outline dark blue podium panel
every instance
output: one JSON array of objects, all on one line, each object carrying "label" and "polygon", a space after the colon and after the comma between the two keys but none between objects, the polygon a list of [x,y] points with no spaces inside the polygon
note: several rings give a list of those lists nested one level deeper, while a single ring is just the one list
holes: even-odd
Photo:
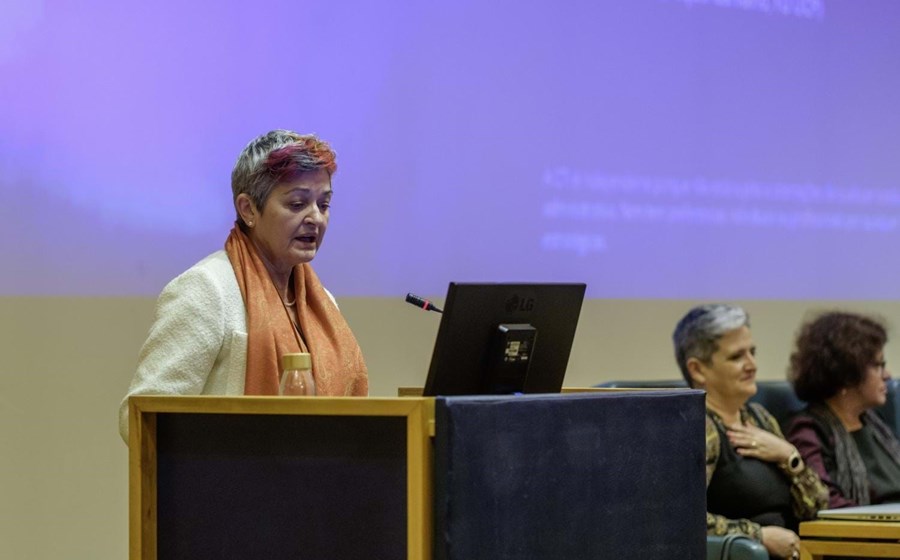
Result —
[{"label": "dark blue podium panel", "polygon": [[543,395],[508,397],[450,397],[436,400],[434,557],[438,560],[600,559],[604,558],[677,559],[705,558],[706,537],[705,446],[704,392],[685,390],[661,392]]},{"label": "dark blue podium panel", "polygon": [[405,417],[215,414],[157,414],[157,543],[159,560],[245,559],[405,559],[407,555],[407,430]]}]

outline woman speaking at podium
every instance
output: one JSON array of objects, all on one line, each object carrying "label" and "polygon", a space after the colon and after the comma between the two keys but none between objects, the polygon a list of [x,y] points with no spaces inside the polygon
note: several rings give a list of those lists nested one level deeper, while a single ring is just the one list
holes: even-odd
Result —
[{"label": "woman speaking at podium", "polygon": [[278,395],[281,356],[286,353],[309,352],[312,359],[312,371],[318,395],[336,396],[365,396],[368,392],[367,370],[356,340],[330,293],[325,289],[310,265],[320,247],[328,225],[332,194],[331,180],[336,170],[335,154],[327,143],[311,135],[302,135],[286,130],[274,130],[253,140],[242,151],[232,171],[232,194],[237,218],[223,249],[213,253],[170,282],[158,298],[154,322],[141,351],[137,370],[120,410],[120,432],[127,442],[127,397],[142,394]]},{"label": "woman speaking at podium", "polygon": [[799,558],[799,539],[796,533],[799,521],[815,518],[817,511],[827,504],[827,491],[815,471],[805,465],[794,447],[784,439],[776,419],[759,404],[747,402],[757,392],[755,347],[749,326],[749,316],[739,307],[719,304],[696,307],[687,313],[677,325],[673,337],[677,362],[689,386],[706,390],[706,413],[707,528],[710,535],[741,533],[760,541],[774,558]]}]

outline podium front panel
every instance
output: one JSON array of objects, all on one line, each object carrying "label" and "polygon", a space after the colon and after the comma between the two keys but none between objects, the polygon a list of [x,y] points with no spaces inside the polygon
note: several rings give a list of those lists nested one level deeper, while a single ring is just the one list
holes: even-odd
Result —
[{"label": "podium front panel", "polygon": [[199,558],[269,559],[332,558],[406,558],[406,427],[404,418],[391,417],[164,414],[157,417],[158,449],[158,483],[157,504],[158,556],[159,560]]},{"label": "podium front panel", "polygon": [[[425,452],[410,453],[410,447],[426,443],[425,422],[405,414],[369,414],[369,409],[354,411],[345,407],[342,414],[329,414],[326,408],[313,413],[296,401],[293,413],[266,413],[265,408],[244,406],[244,413],[218,412],[210,400],[191,410],[155,411],[143,431],[145,448],[153,446],[153,459],[145,462],[145,470],[152,471],[154,492],[145,493],[145,508],[155,518],[154,531],[143,530],[138,558],[177,559],[267,559],[374,558],[395,559],[420,558],[423,540],[421,533],[422,511],[410,512],[410,507],[424,509],[425,496],[411,499],[410,490],[416,488],[413,479],[423,476]],[[410,424],[422,427],[411,435]],[[418,455],[411,469],[410,455]]]}]

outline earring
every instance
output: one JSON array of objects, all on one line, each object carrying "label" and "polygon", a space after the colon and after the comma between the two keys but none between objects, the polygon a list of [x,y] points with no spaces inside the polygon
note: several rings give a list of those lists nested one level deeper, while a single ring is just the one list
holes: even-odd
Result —
[{"label": "earring", "polygon": [[253,221],[248,221],[247,223],[248,227],[253,227]]}]

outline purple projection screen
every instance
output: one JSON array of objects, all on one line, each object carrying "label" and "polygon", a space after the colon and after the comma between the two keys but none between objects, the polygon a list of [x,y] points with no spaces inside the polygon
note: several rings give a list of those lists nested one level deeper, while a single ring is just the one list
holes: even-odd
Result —
[{"label": "purple projection screen", "polygon": [[156,295],[168,280],[223,244],[234,217],[229,181],[231,166],[247,140],[274,127],[317,133],[335,146],[339,164],[329,233],[314,265],[328,287],[338,296],[444,295],[448,281],[586,281],[590,297],[681,298],[802,298],[879,299],[900,297],[900,58],[900,3],[896,0],[607,0],[556,2],[383,1],[379,2],[150,2],[5,0],[0,6],[0,257],[0,295]]}]

